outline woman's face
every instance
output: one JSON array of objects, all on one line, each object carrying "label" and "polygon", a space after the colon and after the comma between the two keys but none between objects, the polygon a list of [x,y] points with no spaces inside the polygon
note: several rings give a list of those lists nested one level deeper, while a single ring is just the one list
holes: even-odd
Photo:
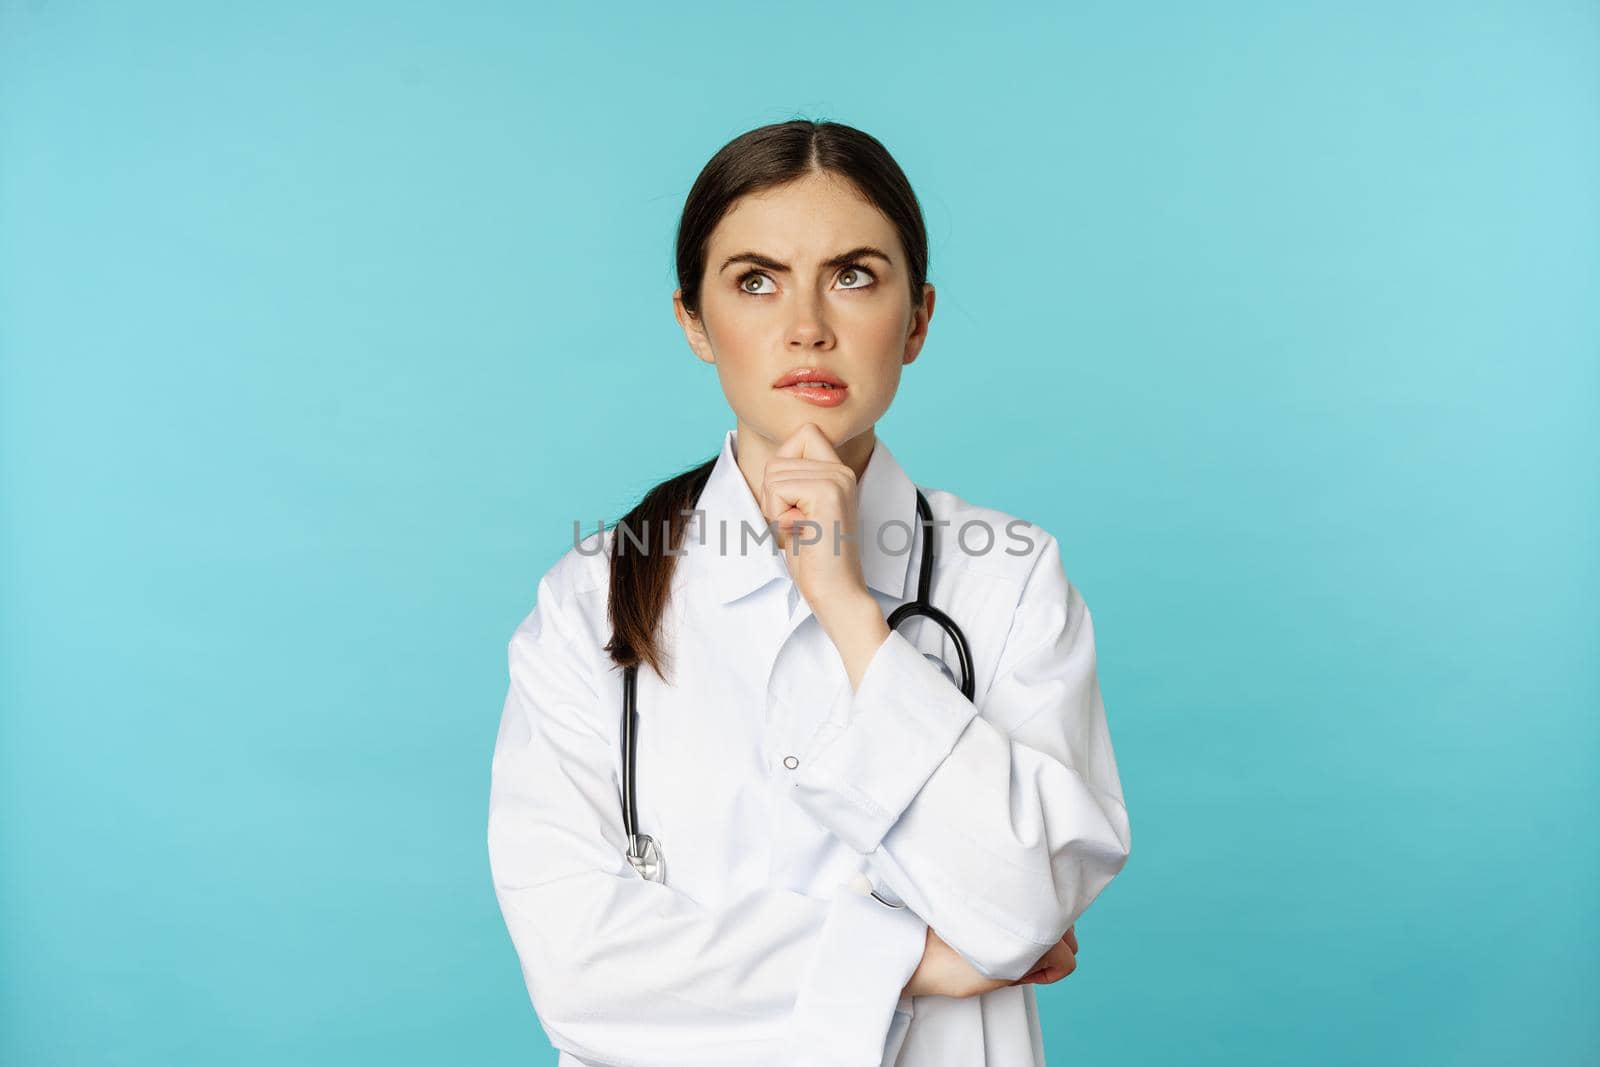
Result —
[{"label": "woman's face", "polygon": [[[716,366],[723,391],[738,419],[741,441],[749,430],[776,446],[804,423],[815,422],[836,448],[872,428],[894,399],[902,367],[915,359],[925,339],[935,297],[930,284],[915,305],[910,300],[906,258],[894,226],[846,180],[831,174],[812,174],[786,185],[742,197],[721,220],[709,238],[699,317],[689,316],[681,303],[681,289],[673,294],[676,314],[697,357]],[[797,369],[825,371],[844,383],[831,405],[817,403],[792,389],[775,388],[778,378]]]}]

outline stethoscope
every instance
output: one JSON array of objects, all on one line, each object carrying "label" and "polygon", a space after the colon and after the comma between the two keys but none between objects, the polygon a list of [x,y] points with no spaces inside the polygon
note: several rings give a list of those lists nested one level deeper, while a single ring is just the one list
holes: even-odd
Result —
[{"label": "stethoscope", "polygon": [[[646,880],[665,882],[664,858],[659,842],[650,835],[639,833],[636,805],[635,764],[638,715],[636,703],[637,666],[631,666],[624,669],[622,731],[622,782],[621,795],[625,830],[628,842],[627,859]],[[954,644],[961,671],[960,691],[970,701],[974,693],[973,667],[966,639],[959,627],[948,615],[930,603],[930,589],[934,558],[932,509],[919,489],[916,494],[917,510],[923,525],[923,542],[916,598],[897,607],[885,620],[892,631],[908,618],[924,615],[942,628]],[[951,671],[938,657],[925,653],[925,657],[937,665],[948,678]]]}]

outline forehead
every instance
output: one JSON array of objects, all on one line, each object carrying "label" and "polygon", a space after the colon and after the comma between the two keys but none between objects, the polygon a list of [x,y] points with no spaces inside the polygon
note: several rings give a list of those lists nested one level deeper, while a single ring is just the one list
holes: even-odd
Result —
[{"label": "forehead", "polygon": [[745,251],[757,251],[791,263],[823,259],[859,244],[873,244],[893,254],[900,249],[897,232],[887,218],[846,179],[826,174],[812,174],[785,185],[742,196],[717,224],[708,243],[708,262],[717,263],[718,257]]}]

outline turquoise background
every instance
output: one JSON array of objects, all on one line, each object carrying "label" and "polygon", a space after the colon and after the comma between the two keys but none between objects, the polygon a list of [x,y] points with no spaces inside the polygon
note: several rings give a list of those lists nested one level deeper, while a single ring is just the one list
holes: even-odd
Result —
[{"label": "turquoise background", "polygon": [[1581,1063],[1600,1056],[1597,536],[1600,516],[1600,16],[1594,3],[1095,5],[986,10],[966,5],[103,4],[6,2],[0,8],[0,702],[0,1060],[8,1064],[552,1064],[492,894],[484,842],[489,761],[506,685],[505,644],[578,519],[614,519],[653,483],[713,454],[732,419],[710,369],[694,360],[670,314],[672,232],[703,161],[739,131],[798,115],[852,122],[886,141],[923,198],[939,295],[930,340],[879,430],[915,479],[1034,520],[1056,533],[1096,620],[1101,678],[1135,833],[1130,865],[1080,923],[1080,970],[1041,992],[1051,1062],[1110,1064]]}]

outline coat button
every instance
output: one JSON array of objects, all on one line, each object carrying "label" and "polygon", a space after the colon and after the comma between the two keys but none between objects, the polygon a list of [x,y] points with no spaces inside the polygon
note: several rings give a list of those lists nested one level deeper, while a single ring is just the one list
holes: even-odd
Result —
[{"label": "coat button", "polygon": [[784,758],[783,762],[786,767],[790,769],[795,769],[798,765],[798,759],[794,756],[791,755]]}]

